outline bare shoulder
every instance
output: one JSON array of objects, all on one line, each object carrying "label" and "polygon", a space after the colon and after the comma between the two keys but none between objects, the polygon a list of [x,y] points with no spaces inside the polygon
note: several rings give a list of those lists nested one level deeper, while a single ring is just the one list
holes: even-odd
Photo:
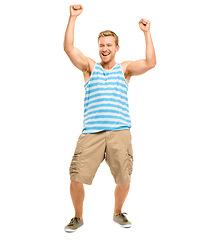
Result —
[{"label": "bare shoulder", "polygon": [[133,61],[125,61],[121,63],[122,68],[124,73],[126,72],[127,68],[127,66]]}]

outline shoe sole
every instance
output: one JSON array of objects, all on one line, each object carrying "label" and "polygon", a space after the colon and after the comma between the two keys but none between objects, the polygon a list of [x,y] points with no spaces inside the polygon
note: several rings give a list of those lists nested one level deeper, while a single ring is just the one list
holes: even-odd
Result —
[{"label": "shoe sole", "polygon": [[114,222],[115,223],[121,227],[124,228],[129,228],[133,225],[132,224],[122,225],[117,222],[113,220]]},{"label": "shoe sole", "polygon": [[74,229],[65,229],[63,230],[67,233],[73,233],[83,226],[83,225],[79,227],[78,228],[73,230]]},{"label": "shoe sole", "polygon": [[76,231],[78,229],[73,230],[65,229],[63,230],[67,233],[72,233]]}]

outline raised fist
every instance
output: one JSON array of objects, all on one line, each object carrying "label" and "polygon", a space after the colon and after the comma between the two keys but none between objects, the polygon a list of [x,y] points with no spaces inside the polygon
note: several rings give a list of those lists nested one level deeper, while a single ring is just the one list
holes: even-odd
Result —
[{"label": "raised fist", "polygon": [[70,16],[78,16],[82,13],[83,9],[82,5],[71,5],[70,8]]},{"label": "raised fist", "polygon": [[139,22],[139,26],[142,31],[144,32],[148,32],[150,29],[150,21],[149,21],[145,19],[141,19]]}]

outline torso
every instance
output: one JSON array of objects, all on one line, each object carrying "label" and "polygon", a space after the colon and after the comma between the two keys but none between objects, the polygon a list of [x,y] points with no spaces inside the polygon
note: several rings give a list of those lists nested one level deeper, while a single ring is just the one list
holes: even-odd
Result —
[{"label": "torso", "polygon": [[116,63],[115,65],[112,64],[109,69],[105,69],[105,65],[103,68],[103,63],[94,63],[94,67],[90,72],[92,73],[90,77],[87,72],[84,76],[89,77],[84,86],[85,87],[84,110],[84,115],[83,128],[82,133],[94,133],[102,131],[113,131],[126,129],[130,129],[131,125],[129,109],[127,91],[128,93],[128,83],[125,78],[123,68],[124,66],[126,70],[125,64]]}]

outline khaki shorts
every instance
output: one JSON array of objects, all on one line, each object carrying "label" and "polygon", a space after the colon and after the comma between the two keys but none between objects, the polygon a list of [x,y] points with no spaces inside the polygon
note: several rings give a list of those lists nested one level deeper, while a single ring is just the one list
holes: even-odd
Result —
[{"label": "khaki shorts", "polygon": [[80,134],[75,151],[71,162],[70,169],[70,180],[81,182],[85,184],[91,185],[97,170],[103,160],[105,159],[110,169],[116,183],[117,184],[129,184],[131,180],[131,176],[133,164],[133,155],[130,130],[128,128],[127,130],[111,131],[105,131],[97,133],[85,134]]}]

